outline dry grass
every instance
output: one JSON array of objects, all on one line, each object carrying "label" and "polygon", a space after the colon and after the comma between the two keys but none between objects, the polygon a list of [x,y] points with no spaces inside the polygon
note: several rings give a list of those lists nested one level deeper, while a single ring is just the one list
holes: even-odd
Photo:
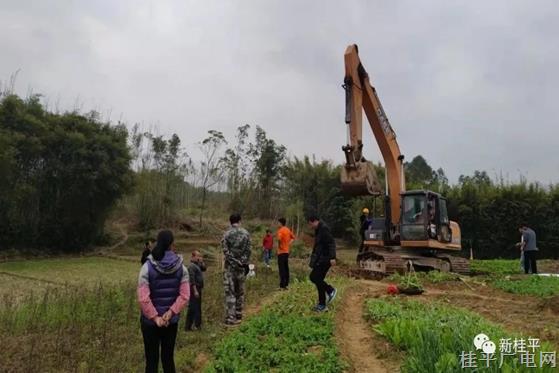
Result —
[{"label": "dry grass", "polygon": [[[99,257],[86,257],[12,262],[0,264],[0,285],[0,340],[11,341],[0,349],[1,371],[66,372],[105,372],[137,372],[143,369],[143,346],[139,323],[139,313],[135,292],[139,261],[118,260]],[[206,286],[203,296],[203,309],[204,329],[200,332],[185,333],[182,328],[185,319],[181,320],[176,350],[176,362],[178,371],[198,371],[212,353],[212,348],[226,333],[221,324],[223,316],[223,299],[222,276],[215,264],[211,264],[206,275]],[[246,284],[247,306],[252,308],[277,289],[277,272],[259,271],[256,278],[251,278]],[[292,277],[306,277],[306,271],[299,271],[300,266],[294,263]]]}]

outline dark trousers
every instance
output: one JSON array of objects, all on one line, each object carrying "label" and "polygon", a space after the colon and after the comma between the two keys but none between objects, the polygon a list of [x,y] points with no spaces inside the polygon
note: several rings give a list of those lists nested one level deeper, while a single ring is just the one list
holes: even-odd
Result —
[{"label": "dark trousers", "polygon": [[185,326],[185,330],[192,330],[193,325],[198,329],[200,329],[202,321],[202,290],[198,290],[199,296],[198,298],[194,297],[193,292],[191,295],[188,307]]},{"label": "dark trousers", "polygon": [[538,272],[537,273],[536,255],[537,251],[524,251],[524,269],[526,274],[528,274],[530,270],[531,269],[532,274],[537,274]]},{"label": "dark trousers", "polygon": [[156,326],[148,325],[144,323],[141,323],[141,328],[143,336],[146,362],[145,373],[157,373],[158,371],[159,356],[161,348],[161,358],[163,370],[166,373],[175,373],[174,354],[174,349],[178,323],[171,324],[167,327],[160,328]]},{"label": "dark trousers", "polygon": [[327,273],[330,267],[330,263],[322,263],[324,264],[319,264],[314,267],[313,268],[310,275],[310,279],[316,286],[318,293],[319,305],[326,305],[326,294],[331,293],[334,289],[333,287],[324,281]]},{"label": "dark trousers", "polygon": [[359,253],[363,252],[364,247],[365,235],[365,231],[361,230],[360,229],[361,245],[360,243]]},{"label": "dark trousers", "polygon": [[278,265],[280,280],[280,288],[287,288],[289,284],[289,264],[288,266],[289,253],[282,253],[284,254],[279,254],[277,257]]}]

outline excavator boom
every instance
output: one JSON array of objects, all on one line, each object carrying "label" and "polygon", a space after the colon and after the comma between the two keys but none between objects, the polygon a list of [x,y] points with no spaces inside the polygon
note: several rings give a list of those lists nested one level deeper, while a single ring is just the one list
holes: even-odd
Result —
[{"label": "excavator boom", "polygon": [[395,135],[374,88],[371,84],[369,77],[359,58],[357,45],[349,45],[344,53],[345,67],[344,89],[346,90],[346,115],[345,120],[349,128],[349,137],[350,143],[343,147],[346,158],[346,164],[342,173],[342,187],[344,191],[354,195],[364,195],[379,194],[382,190],[371,163],[366,161],[362,154],[362,114],[364,110],[385,162],[387,183],[387,193],[390,197],[390,215],[391,222],[394,226],[398,224],[400,219],[400,194],[405,191],[405,184],[403,168],[403,156],[400,151]]}]

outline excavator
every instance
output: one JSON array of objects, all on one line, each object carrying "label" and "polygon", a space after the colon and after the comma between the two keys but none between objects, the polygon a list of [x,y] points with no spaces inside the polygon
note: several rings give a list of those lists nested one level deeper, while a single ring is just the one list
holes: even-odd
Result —
[{"label": "excavator", "polygon": [[[448,219],[447,200],[440,194],[427,190],[406,190],[404,167],[404,156],[400,151],[396,136],[379,99],[376,89],[372,86],[369,76],[360,60],[357,45],[351,45],[346,48],[344,56],[345,66],[344,88],[345,92],[345,122],[348,127],[348,143],[342,147],[346,161],[341,173],[342,192],[352,196],[373,196],[375,201],[379,196],[383,203],[384,217],[373,217],[369,228],[365,233],[364,242],[357,256],[357,260],[360,270],[375,274],[388,275],[397,272],[402,273],[411,270],[427,271],[431,270],[450,271],[462,274],[469,274],[469,260],[451,254],[461,250],[461,234],[459,224]],[[363,157],[362,118],[364,111],[385,163],[385,184],[381,185],[373,164]]]}]

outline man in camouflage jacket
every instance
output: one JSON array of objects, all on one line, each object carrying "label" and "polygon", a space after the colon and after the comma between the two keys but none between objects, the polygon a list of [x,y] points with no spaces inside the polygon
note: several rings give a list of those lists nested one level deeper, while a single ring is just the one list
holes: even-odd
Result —
[{"label": "man in camouflage jacket", "polygon": [[225,233],[222,242],[224,257],[224,276],[225,306],[226,312],[225,325],[234,325],[239,324],[242,318],[242,312],[244,300],[244,284],[246,277],[246,269],[248,266],[251,253],[251,242],[249,232],[240,226],[241,216],[238,214],[232,214],[230,218],[231,227]]}]

